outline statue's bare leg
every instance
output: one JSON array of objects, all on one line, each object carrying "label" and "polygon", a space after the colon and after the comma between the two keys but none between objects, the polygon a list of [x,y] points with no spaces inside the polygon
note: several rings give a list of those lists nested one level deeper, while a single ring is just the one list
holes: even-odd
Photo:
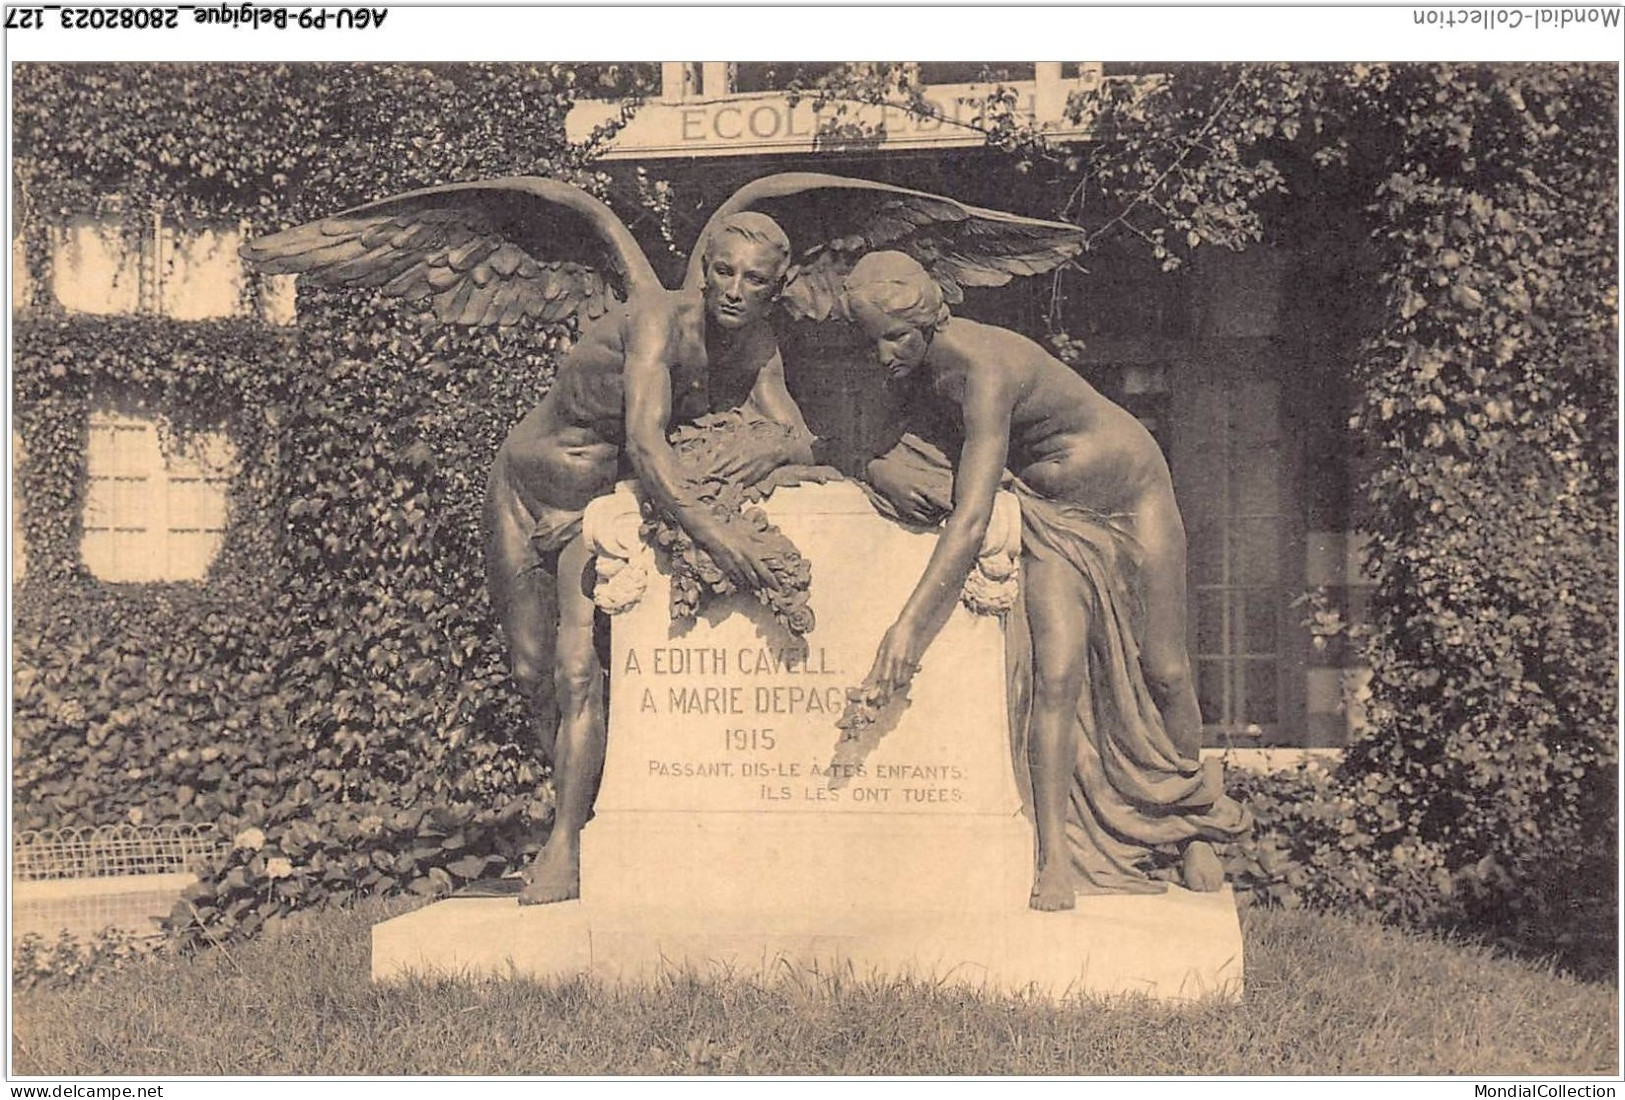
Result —
[{"label": "statue's bare leg", "polygon": [[[1174,746],[1184,758],[1199,762],[1202,737],[1202,722],[1186,640],[1186,554],[1184,530],[1171,495],[1147,506],[1140,512],[1138,536],[1145,555],[1142,571],[1145,622],[1141,642],[1141,667],[1149,691]],[[1188,842],[1182,854],[1182,875],[1187,888],[1203,892],[1221,889],[1224,878],[1222,863],[1208,841],[1197,839]]]},{"label": "statue's bare leg", "polygon": [[549,838],[528,872],[528,883],[520,895],[520,904],[543,904],[580,896],[579,834],[592,810],[602,773],[607,736],[603,697],[604,675],[593,640],[594,605],[591,598],[590,554],[585,540],[578,536],[560,554],[558,572],[559,623],[555,652],[555,683],[561,722],[554,750],[555,818]]},{"label": "statue's bare leg", "polygon": [[484,512],[488,592],[502,631],[510,675],[527,702],[536,752],[544,758],[551,758],[558,720],[554,689],[554,650],[558,624],[556,571],[552,563],[541,559],[530,544],[535,521],[509,483],[506,457],[500,453],[491,475]]},{"label": "statue's bare leg", "polygon": [[1029,906],[1038,910],[1074,909],[1078,885],[1067,848],[1065,827],[1077,763],[1076,711],[1086,675],[1088,647],[1086,610],[1081,606],[1070,566],[1028,558],[1024,562],[1025,603],[1032,637],[1034,677],[1029,746],[1037,837],[1037,869]]}]

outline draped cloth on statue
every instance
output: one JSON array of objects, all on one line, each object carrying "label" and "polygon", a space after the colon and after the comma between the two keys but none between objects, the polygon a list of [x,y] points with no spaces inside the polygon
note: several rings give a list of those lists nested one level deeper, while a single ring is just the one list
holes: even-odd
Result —
[{"label": "draped cloth on statue", "polygon": [[[1018,496],[1022,512],[1024,559],[1063,562],[1073,583],[1069,603],[1088,623],[1088,669],[1076,708],[1076,758],[1066,831],[1071,864],[1080,892],[1150,892],[1164,888],[1147,874],[1151,850],[1199,839],[1222,841],[1241,837],[1252,825],[1246,809],[1224,794],[1219,763],[1183,757],[1170,739],[1142,672],[1138,640],[1143,624],[1139,546],[1125,517],[1103,515],[1076,504],[1044,497],[1012,476],[1004,486]],[[1007,661],[1010,680],[1012,757],[1025,799],[1031,796],[1025,744],[1032,696],[1032,641],[1020,602],[1007,623]],[[951,500],[951,468],[940,451],[916,437],[908,435],[873,474],[892,493],[904,485],[936,502]],[[881,503],[882,510],[895,516],[895,509]]]},{"label": "draped cloth on statue", "polygon": [[1138,641],[1143,621],[1139,548],[1124,517],[1106,516],[1074,504],[1041,497],[1018,480],[1012,480],[1022,508],[1024,557],[1062,561],[1072,582],[1072,605],[1087,617],[1089,650],[1087,672],[1076,708],[1077,758],[1066,829],[1069,852],[1080,890],[1118,892],[1153,888],[1141,864],[1153,846],[1178,846],[1195,839],[1226,841],[1240,837],[1251,825],[1246,809],[1223,793],[1220,763],[1184,757],[1174,745],[1151,695],[1141,667]]}]

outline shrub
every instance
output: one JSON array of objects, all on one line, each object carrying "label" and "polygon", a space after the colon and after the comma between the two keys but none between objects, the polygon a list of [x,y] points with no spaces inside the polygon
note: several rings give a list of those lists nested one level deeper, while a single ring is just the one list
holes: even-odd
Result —
[{"label": "shrub", "polygon": [[1616,731],[1615,312],[1616,167],[1610,147],[1617,117],[1612,66],[1439,66],[1396,68],[1377,92],[1396,149],[1374,210],[1385,255],[1386,317],[1357,370],[1363,393],[1355,422],[1370,441],[1373,461],[1360,526],[1372,532],[1372,725],[1348,750],[1346,788],[1380,867],[1400,885],[1438,880],[1443,905],[1469,877],[1478,893],[1500,896],[1481,916],[1538,893],[1549,876],[1592,875],[1599,859],[1614,867]]},{"label": "shrub", "polygon": [[40,988],[62,988],[86,981],[93,982],[155,952],[163,942],[150,935],[141,935],[117,928],[110,928],[83,940],[64,929],[55,940],[48,940],[37,933],[28,933],[13,943],[12,952],[12,984],[15,991]]}]

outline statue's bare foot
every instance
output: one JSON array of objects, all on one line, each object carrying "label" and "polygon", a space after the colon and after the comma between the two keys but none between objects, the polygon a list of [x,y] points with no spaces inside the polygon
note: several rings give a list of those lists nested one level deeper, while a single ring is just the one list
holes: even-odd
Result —
[{"label": "statue's bare foot", "polygon": [[1029,902],[1030,908],[1041,911],[1051,911],[1070,910],[1076,908],[1076,886],[1063,866],[1040,869],[1036,877]]},{"label": "statue's bare foot", "polygon": [[1195,840],[1186,845],[1182,861],[1182,878],[1187,889],[1198,892],[1212,892],[1221,889],[1224,884],[1224,869],[1222,863],[1210,844],[1205,841]]},{"label": "statue's bare foot", "polygon": [[538,854],[525,875],[527,884],[519,895],[519,904],[524,905],[548,904],[580,897],[579,848],[560,839],[556,843],[550,843]]}]

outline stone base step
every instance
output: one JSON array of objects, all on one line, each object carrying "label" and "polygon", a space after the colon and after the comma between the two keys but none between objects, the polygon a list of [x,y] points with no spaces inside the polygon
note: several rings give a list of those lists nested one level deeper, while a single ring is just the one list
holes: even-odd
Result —
[{"label": "stone base step", "polygon": [[1231,889],[1201,895],[1172,885],[1164,895],[1081,896],[1071,912],[941,913],[739,910],[706,914],[656,909],[607,911],[578,901],[526,908],[507,898],[456,898],[442,901],[373,928],[372,975],[379,982],[415,975],[435,976],[563,978],[584,974],[608,982],[642,982],[675,973],[760,979],[793,974],[836,975],[855,980],[911,978],[1008,994],[1031,994],[1058,1001],[1081,995],[1141,994],[1171,1002],[1240,997],[1243,984],[1242,941]]}]

